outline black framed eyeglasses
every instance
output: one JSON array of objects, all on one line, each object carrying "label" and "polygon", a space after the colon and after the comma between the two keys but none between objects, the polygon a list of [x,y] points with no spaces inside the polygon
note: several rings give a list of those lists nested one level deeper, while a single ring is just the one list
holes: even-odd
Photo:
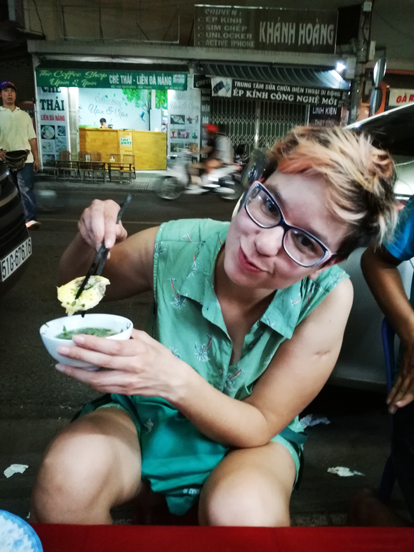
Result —
[{"label": "black framed eyeglasses", "polygon": [[273,228],[279,226],[283,227],[284,233],[282,243],[285,252],[292,260],[301,266],[309,268],[316,266],[326,261],[336,255],[316,237],[305,230],[288,224],[285,219],[282,211],[276,200],[266,188],[259,182],[255,182],[248,191],[244,200],[244,207],[251,220],[256,223],[259,227],[267,229]]}]

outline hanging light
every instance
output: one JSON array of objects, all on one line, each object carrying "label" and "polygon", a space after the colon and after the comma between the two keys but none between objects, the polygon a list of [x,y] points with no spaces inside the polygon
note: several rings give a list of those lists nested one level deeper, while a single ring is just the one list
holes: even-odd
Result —
[{"label": "hanging light", "polygon": [[335,68],[338,73],[342,73],[346,68],[346,66],[343,62],[339,61],[336,64],[336,68]]}]

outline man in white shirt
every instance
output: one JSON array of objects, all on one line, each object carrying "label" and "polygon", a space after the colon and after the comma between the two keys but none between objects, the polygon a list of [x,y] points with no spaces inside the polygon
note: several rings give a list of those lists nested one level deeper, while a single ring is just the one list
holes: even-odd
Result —
[{"label": "man in white shirt", "polygon": [[0,159],[5,163],[9,154],[11,156],[15,153],[27,151],[27,157],[23,165],[14,168],[9,165],[10,169],[9,176],[20,191],[27,227],[33,230],[39,228],[40,224],[36,219],[36,199],[33,191],[34,185],[34,172],[39,171],[39,163],[36,136],[30,116],[15,105],[16,99],[16,88],[12,82],[5,80],[0,83],[0,94],[3,104],[0,108]]}]

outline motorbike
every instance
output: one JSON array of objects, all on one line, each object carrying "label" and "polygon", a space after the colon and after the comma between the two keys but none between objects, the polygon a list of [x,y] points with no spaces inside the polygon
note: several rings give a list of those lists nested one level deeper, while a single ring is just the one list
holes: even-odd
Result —
[{"label": "motorbike", "polygon": [[236,216],[242,204],[246,193],[252,183],[260,179],[268,163],[267,152],[266,148],[258,148],[252,150],[245,163],[241,176],[241,183],[243,190],[242,194],[238,200],[232,214],[232,218]]},{"label": "motorbike", "polygon": [[156,193],[160,198],[168,200],[174,200],[179,198],[183,194],[194,194],[217,193],[223,200],[234,201],[238,199],[243,192],[242,177],[242,170],[247,161],[222,166],[201,177],[201,184],[193,184],[187,167],[191,163],[193,156],[192,152],[186,150],[182,150],[175,155],[168,156],[167,169],[157,182],[155,188]]}]

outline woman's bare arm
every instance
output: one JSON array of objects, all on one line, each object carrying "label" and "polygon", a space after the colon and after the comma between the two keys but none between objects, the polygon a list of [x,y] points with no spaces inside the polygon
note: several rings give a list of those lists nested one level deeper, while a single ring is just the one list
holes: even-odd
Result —
[{"label": "woman's bare arm", "polygon": [[400,274],[397,267],[401,262],[382,247],[378,249],[368,248],[364,253],[361,260],[361,267],[366,280],[380,308],[390,321],[392,325],[403,344],[403,353],[399,375],[387,399],[390,413],[395,413],[397,409],[407,405],[414,400],[414,311],[405,292]]},{"label": "woman's bare arm", "polygon": [[175,406],[201,431],[214,440],[236,447],[251,447],[263,445],[283,429],[315,398],[326,382],[334,367],[339,354],[346,324],[352,304],[353,295],[352,284],[348,279],[338,285],[325,299],[296,329],[292,338],[281,345],[268,368],[255,385],[252,394],[242,402],[232,399],[218,391],[194,374],[192,382],[187,387],[185,396],[175,401]]}]

